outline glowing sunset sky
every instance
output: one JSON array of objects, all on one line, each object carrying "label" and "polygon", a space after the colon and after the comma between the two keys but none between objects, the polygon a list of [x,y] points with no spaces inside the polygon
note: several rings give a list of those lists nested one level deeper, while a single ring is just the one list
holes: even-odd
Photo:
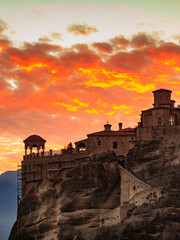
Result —
[{"label": "glowing sunset sky", "polygon": [[123,127],[136,126],[142,109],[152,107],[152,91],[159,88],[167,88],[173,91],[172,98],[180,105],[180,16],[179,12],[180,6],[180,0],[147,0],[87,1],[29,0],[0,0],[0,132],[0,173],[9,170],[14,170],[17,166],[17,162],[21,160],[24,151],[23,140],[33,134],[38,134],[47,140],[46,149],[59,149],[70,142],[86,138],[87,133],[103,130],[103,126],[108,120],[112,125],[113,130],[118,129],[118,122],[123,122]]}]

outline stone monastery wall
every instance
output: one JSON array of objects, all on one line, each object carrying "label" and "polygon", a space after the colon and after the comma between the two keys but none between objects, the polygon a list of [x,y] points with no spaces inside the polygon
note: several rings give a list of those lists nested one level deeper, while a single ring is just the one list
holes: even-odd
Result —
[{"label": "stone monastery wall", "polygon": [[121,179],[121,187],[120,185],[121,191],[121,199],[120,206],[104,214],[100,217],[100,227],[114,225],[119,223],[124,219],[127,217],[128,210],[129,210],[135,207],[135,206],[139,206],[145,203],[152,203],[161,197],[161,188],[152,188],[147,184],[140,180],[134,176],[129,172],[120,166],[119,168]]},{"label": "stone monastery wall", "polygon": [[129,203],[129,201],[135,194],[144,190],[150,188],[150,186],[137,178],[120,166],[119,168],[121,179],[121,199],[120,201],[121,205],[124,204]]},{"label": "stone monastery wall", "polygon": [[101,214],[100,221],[100,227],[109,226],[115,225],[119,223],[124,220],[127,216],[127,214],[129,210],[134,208],[135,206],[135,205],[133,202],[132,204],[128,204],[126,205],[120,206],[110,211],[109,212],[102,215]]},{"label": "stone monastery wall", "polygon": [[[89,136],[89,145],[88,145],[90,153],[97,154],[101,152],[105,152],[109,150],[109,151],[113,151],[115,152],[118,157],[118,155],[122,155],[126,156],[130,148],[134,147],[136,136],[132,135],[133,136],[115,136],[109,135],[111,136]],[[113,142],[117,142],[117,148],[114,148],[113,146]],[[98,143],[99,141],[100,145]]]},{"label": "stone monastery wall", "polygon": [[162,188],[158,187],[153,187],[149,188],[137,193],[131,198],[129,202],[132,203],[133,203],[137,206],[140,206],[145,203],[150,204],[152,204],[158,200],[162,195]]},{"label": "stone monastery wall", "polygon": [[179,133],[180,135],[180,126],[160,126],[156,127],[137,127],[137,141],[147,141],[163,139],[165,135],[170,137],[171,136],[173,137],[179,135],[176,133]]},{"label": "stone monastery wall", "polygon": [[120,222],[120,206],[114,209],[109,211],[109,212],[102,215],[101,214],[100,221],[100,227],[107,226],[115,225],[116,224]]},{"label": "stone monastery wall", "polygon": [[33,159],[23,160],[22,163],[22,196],[23,196],[28,192],[31,187],[43,188],[45,186],[50,187],[54,187],[54,184],[60,184],[62,180],[64,175],[64,171],[67,169],[73,168],[74,167],[82,161],[87,161],[85,160],[89,159],[88,154],[85,152],[79,152],[81,153],[74,154],[70,154],[58,155],[41,157]]}]

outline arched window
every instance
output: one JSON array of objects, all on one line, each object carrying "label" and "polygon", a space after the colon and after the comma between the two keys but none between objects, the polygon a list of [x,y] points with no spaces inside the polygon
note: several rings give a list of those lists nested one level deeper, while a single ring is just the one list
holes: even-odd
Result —
[{"label": "arched window", "polygon": [[86,151],[86,147],[84,143],[80,143],[79,145],[78,143],[77,150],[80,151]]},{"label": "arched window", "polygon": [[122,166],[124,169],[125,167],[125,156],[123,155],[121,155],[118,157],[119,161],[118,159],[118,164]]}]

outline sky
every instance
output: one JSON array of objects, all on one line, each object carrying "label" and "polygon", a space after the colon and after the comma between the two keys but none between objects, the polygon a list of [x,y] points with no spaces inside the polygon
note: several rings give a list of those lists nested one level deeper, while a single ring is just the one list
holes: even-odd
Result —
[{"label": "sky", "polygon": [[112,124],[112,129],[117,131],[119,122],[123,122],[123,127],[135,127],[140,119],[141,111],[152,107],[153,99],[152,91],[161,88],[172,89],[172,99],[176,100],[176,107],[180,102],[180,19],[179,11],[180,7],[180,1],[172,0],[137,0],[95,1],[21,0],[0,0],[0,138],[0,173],[9,170],[15,170],[22,159],[24,152],[23,140],[34,133],[46,139],[46,150],[53,149],[59,150],[70,142],[74,142],[86,138],[86,134],[103,130],[103,125],[108,122]]}]

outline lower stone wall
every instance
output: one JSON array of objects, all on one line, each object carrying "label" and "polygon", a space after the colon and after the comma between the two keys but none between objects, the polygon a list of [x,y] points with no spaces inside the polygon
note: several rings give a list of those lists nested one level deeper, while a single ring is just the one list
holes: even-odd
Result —
[{"label": "lower stone wall", "polygon": [[[88,137],[89,143],[89,153],[90,155],[95,154],[97,154],[105,152],[109,150],[109,151],[113,151],[115,152],[117,156],[122,155],[126,156],[129,150],[130,149],[134,147],[136,140],[136,135],[137,134],[133,133],[130,135],[121,135],[115,136],[110,134],[109,136],[90,136]],[[114,142],[118,143],[117,144],[116,148],[114,148],[113,143]],[[97,143],[99,142],[100,144]]]},{"label": "lower stone wall", "polygon": [[100,221],[100,227],[107,226],[115,225],[116,224],[120,223],[120,207],[118,207],[114,209],[109,211],[109,212],[102,215],[101,214]]},{"label": "lower stone wall", "polygon": [[144,203],[151,204],[156,202],[162,195],[162,188],[158,187],[151,187],[151,188],[143,190],[143,191],[137,193],[130,199],[129,204],[123,205],[120,206],[100,216],[100,227],[109,226],[115,225],[118,224],[127,217],[128,211],[136,206],[140,206],[144,204]]},{"label": "lower stone wall", "polygon": [[144,203],[151,204],[157,201],[162,195],[162,188],[158,187],[151,187],[151,188],[143,190],[143,191],[137,193],[130,199],[129,203],[135,204],[136,206],[140,206],[144,204]]},{"label": "lower stone wall", "polygon": [[173,139],[176,135],[178,139],[178,135],[179,137],[178,133],[180,133],[180,125],[175,125],[177,126],[165,126],[147,127],[137,127],[137,141],[149,141],[163,139],[166,135],[168,140],[171,136]]},{"label": "lower stone wall", "polygon": [[127,214],[129,210],[134,208],[135,206],[135,205],[133,202],[132,204],[128,204],[126,205],[120,206],[120,221],[124,220],[127,216]]},{"label": "lower stone wall", "polygon": [[121,178],[121,205],[123,205],[128,204],[130,199],[136,194],[139,192],[141,192],[146,189],[150,188],[150,186],[139,179],[137,178],[129,172],[120,166],[119,165],[119,169]]}]

